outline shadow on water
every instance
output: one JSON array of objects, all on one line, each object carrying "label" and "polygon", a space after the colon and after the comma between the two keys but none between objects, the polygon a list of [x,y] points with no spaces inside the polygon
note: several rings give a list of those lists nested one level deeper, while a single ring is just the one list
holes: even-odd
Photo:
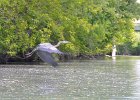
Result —
[{"label": "shadow on water", "polygon": [[86,99],[93,100],[114,100],[119,99],[124,100],[128,99],[139,100],[140,98],[140,73],[139,75],[140,67],[140,62],[139,58],[133,57],[122,57],[118,57],[114,60],[110,59],[111,58],[104,60],[78,60],[60,63],[58,68],[54,68],[49,65],[43,64],[34,64],[30,65],[28,64],[24,64],[16,65],[18,64],[6,65],[0,65],[0,96],[2,100],[6,99],[7,100],[49,100],[53,99],[60,100],[66,100],[70,99],[71,100],[75,99],[82,100],[88,100]]},{"label": "shadow on water", "polygon": [[0,64],[0,68],[35,68],[39,66],[42,67],[44,67],[49,66],[45,63],[41,62],[9,62],[5,64]]}]

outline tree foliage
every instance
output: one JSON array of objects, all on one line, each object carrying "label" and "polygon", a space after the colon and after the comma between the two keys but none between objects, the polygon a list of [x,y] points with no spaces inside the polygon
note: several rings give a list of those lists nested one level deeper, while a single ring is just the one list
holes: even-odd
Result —
[{"label": "tree foliage", "polygon": [[133,24],[132,19],[139,17],[139,12],[140,6],[136,2],[136,0],[1,0],[0,3],[0,54],[3,55],[12,56],[19,55],[23,55],[38,44],[42,42],[50,42],[54,44],[61,40],[67,40],[72,43],[67,45],[59,47],[63,51],[70,52],[74,54],[80,54],[78,53],[87,54],[102,54],[109,53],[111,49],[113,44],[123,44],[127,42],[133,42],[135,39],[134,28]]}]

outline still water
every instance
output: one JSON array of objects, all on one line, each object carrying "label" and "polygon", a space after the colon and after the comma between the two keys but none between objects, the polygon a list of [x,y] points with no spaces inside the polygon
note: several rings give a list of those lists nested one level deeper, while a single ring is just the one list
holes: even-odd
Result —
[{"label": "still water", "polygon": [[71,61],[67,62],[59,63],[59,68],[54,68],[50,66],[45,64],[35,65],[0,65],[0,100],[140,100],[140,57],[117,57],[116,60],[109,59],[101,60],[91,60]]}]

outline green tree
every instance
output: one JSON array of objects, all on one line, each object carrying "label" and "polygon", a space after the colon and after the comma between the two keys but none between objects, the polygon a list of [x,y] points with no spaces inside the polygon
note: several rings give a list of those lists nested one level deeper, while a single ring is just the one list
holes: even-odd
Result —
[{"label": "green tree", "polygon": [[52,44],[56,43],[61,40],[66,40],[71,41],[71,44],[58,47],[63,51],[71,52],[76,55],[81,54],[105,54],[110,52],[113,44],[122,45],[129,43],[131,44],[135,43],[135,39],[136,35],[134,33],[133,24],[132,19],[139,17],[139,11],[140,7],[135,0],[77,0],[1,0],[0,3],[0,54],[8,57],[17,55],[22,56],[28,51],[33,48],[38,44],[42,42],[51,42]]}]

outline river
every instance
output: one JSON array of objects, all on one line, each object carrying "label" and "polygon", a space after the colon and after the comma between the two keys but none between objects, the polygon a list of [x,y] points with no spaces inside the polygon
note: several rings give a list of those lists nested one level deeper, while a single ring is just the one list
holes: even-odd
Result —
[{"label": "river", "polygon": [[73,60],[66,62],[60,62],[58,68],[54,68],[48,65],[44,64],[32,65],[26,64],[22,64],[0,65],[0,100],[119,100],[140,100],[140,57],[129,57],[123,56],[125,57],[118,57],[114,60],[110,58],[109,59],[95,60]]}]

